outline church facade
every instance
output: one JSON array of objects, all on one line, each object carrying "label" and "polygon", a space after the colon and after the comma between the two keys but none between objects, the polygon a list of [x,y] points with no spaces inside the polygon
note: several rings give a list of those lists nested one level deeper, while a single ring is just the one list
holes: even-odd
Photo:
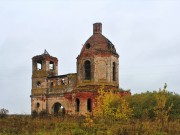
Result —
[{"label": "church facade", "polygon": [[[84,44],[80,53],[77,57],[77,73],[71,73],[63,75],[58,75],[58,59],[50,55],[46,50],[43,54],[32,57],[32,79],[31,102],[31,112],[35,111],[38,113],[45,111],[50,114],[58,114],[62,110],[68,114],[84,114],[88,112],[93,112],[97,104],[96,101],[97,93],[99,88],[104,87],[104,90],[114,90],[118,91],[119,89],[119,56],[112,42],[102,35],[102,23],[94,23],[93,26],[93,34]],[[120,97],[130,93],[126,91],[119,91]]]}]

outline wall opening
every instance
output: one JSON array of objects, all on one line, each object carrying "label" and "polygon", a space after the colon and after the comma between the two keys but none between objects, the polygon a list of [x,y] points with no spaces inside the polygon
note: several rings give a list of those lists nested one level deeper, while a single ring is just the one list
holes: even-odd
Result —
[{"label": "wall opening", "polygon": [[41,86],[41,82],[39,81],[35,84],[37,84],[37,88],[40,88]]},{"label": "wall opening", "polygon": [[58,102],[56,102],[53,106],[53,110],[54,116],[64,116],[65,114],[65,110],[64,106],[63,106]]},{"label": "wall opening", "polygon": [[49,69],[52,70],[54,69],[54,62],[52,61],[50,61],[49,65]]},{"label": "wall opening", "polygon": [[92,112],[92,100],[89,98],[87,101],[87,111]]},{"label": "wall opening", "polygon": [[55,103],[54,106],[54,115],[56,115],[57,116],[60,109],[61,105],[60,103]]},{"label": "wall opening", "polygon": [[41,70],[42,68],[42,61],[37,61],[37,70]]},{"label": "wall opening", "polygon": [[91,64],[89,60],[86,60],[84,64],[85,76],[85,80],[90,80],[91,78]]},{"label": "wall opening", "polygon": [[53,87],[53,82],[52,83],[51,81],[50,86]]},{"label": "wall opening", "polygon": [[86,49],[89,49],[91,47],[89,43],[87,44],[86,45]]},{"label": "wall opening", "polygon": [[65,85],[65,81],[64,77],[61,81],[61,84],[64,85]]},{"label": "wall opening", "polygon": [[37,110],[40,106],[40,103],[37,103],[36,106]]},{"label": "wall opening", "polygon": [[113,79],[113,81],[116,81],[116,64],[117,63],[113,62],[113,67],[112,71],[113,69],[113,75],[112,73]]},{"label": "wall opening", "polygon": [[80,110],[80,102],[79,98],[76,98],[76,112],[79,112]]}]

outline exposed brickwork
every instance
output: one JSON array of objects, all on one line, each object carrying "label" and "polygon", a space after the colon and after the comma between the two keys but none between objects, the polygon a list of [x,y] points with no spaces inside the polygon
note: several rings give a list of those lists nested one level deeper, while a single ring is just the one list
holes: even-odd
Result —
[{"label": "exposed brickwork", "polygon": [[[77,73],[62,75],[58,75],[58,60],[56,57],[50,56],[48,52],[46,51],[41,55],[34,56],[32,59],[32,80],[31,103],[31,107],[32,111],[37,111],[38,113],[43,110],[45,110],[51,114],[55,114],[61,110],[60,106],[64,108],[66,113],[71,114],[84,114],[89,111],[92,112],[96,106],[96,101],[97,93],[98,89],[103,86],[106,91],[117,91],[119,88],[119,80],[118,76],[119,70],[119,56],[116,51],[115,47],[106,37],[102,35],[102,23],[95,23],[93,26],[93,35],[87,40],[83,46],[81,51],[77,58]],[[123,96],[131,93],[121,91],[118,95]]]}]

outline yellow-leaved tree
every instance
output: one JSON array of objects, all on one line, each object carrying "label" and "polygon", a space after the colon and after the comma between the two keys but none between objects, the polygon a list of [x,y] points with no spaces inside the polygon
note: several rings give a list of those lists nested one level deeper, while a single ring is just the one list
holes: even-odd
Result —
[{"label": "yellow-leaved tree", "polygon": [[98,90],[97,105],[95,112],[95,117],[101,118],[104,119],[110,119],[108,118],[115,120],[128,120],[132,115],[132,108],[130,108],[128,103],[122,96],[121,98],[119,93],[114,93],[111,91],[105,91],[103,86]]},{"label": "yellow-leaved tree", "polygon": [[171,106],[166,106],[167,98],[167,92],[166,87],[167,89],[167,84],[165,83],[163,90],[160,89],[158,93],[156,95],[156,103],[157,103],[155,107],[155,115],[156,119],[160,124],[163,129],[164,125],[167,125],[169,116],[169,112],[171,111],[173,104],[169,105]]}]

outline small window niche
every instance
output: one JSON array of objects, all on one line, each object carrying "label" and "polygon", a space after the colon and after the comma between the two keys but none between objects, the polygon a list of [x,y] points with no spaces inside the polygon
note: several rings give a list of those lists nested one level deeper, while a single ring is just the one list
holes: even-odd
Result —
[{"label": "small window niche", "polygon": [[86,45],[86,49],[89,49],[91,46],[88,42]]},{"label": "small window niche", "polygon": [[38,109],[40,107],[40,103],[36,103],[36,108]]},{"label": "small window niche", "polygon": [[37,61],[37,70],[42,70],[42,61]]},{"label": "small window niche", "polygon": [[52,70],[54,70],[54,62],[52,61],[50,61],[49,65],[49,69]]},{"label": "small window niche", "polygon": [[40,88],[41,86],[41,82],[39,81],[35,84],[37,84],[37,88]]},{"label": "small window niche", "polygon": [[53,82],[50,82],[50,86],[53,87],[54,83],[53,85]]},{"label": "small window niche", "polygon": [[64,77],[61,81],[61,85],[65,85],[65,80]]}]

